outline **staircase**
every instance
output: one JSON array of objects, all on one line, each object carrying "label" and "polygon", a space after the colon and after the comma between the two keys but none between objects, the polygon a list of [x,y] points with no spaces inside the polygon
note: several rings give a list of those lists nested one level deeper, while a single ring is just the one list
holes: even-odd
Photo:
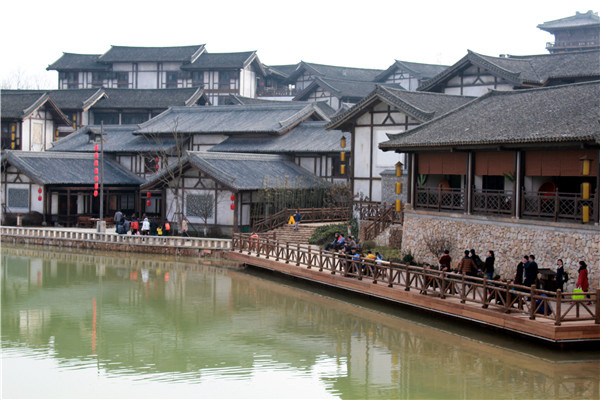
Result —
[{"label": "staircase", "polygon": [[298,230],[294,230],[294,225],[285,225],[275,229],[269,231],[268,234],[275,234],[278,241],[283,243],[288,242],[292,243],[307,244],[309,239],[314,233],[314,232],[319,226],[324,224],[303,224],[301,223],[298,228]]}]

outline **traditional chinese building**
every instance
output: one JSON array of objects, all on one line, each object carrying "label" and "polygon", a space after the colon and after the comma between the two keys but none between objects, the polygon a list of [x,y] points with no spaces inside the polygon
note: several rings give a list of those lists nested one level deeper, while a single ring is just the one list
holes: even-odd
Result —
[{"label": "traditional chinese building", "polygon": [[461,249],[495,250],[506,277],[523,254],[536,254],[541,265],[552,267],[558,257],[573,265],[581,258],[592,265],[600,263],[599,199],[600,175],[600,127],[597,122],[600,105],[600,81],[585,83],[516,91],[493,91],[457,109],[403,133],[391,135],[389,140],[379,145],[382,150],[408,154],[408,183],[403,242],[403,248],[424,260],[433,257],[423,245],[425,237],[448,237],[455,247],[454,257],[458,257]]},{"label": "traditional chinese building", "polygon": [[559,20],[548,21],[538,25],[539,29],[546,31],[552,34],[555,38],[554,42],[548,42],[546,46],[547,50],[551,53],[555,53],[590,50],[600,50],[600,18],[597,13],[590,10],[584,13],[577,12],[574,16],[558,19]]}]

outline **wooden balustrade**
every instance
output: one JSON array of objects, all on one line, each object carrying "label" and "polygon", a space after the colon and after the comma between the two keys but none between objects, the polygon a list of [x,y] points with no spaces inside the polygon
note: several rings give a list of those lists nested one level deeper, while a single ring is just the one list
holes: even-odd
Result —
[{"label": "wooden balustrade", "polygon": [[553,292],[506,282],[493,280],[396,263],[360,258],[355,259],[342,253],[324,251],[317,246],[279,242],[270,238],[252,238],[246,234],[234,234],[232,241],[232,250],[254,256],[283,262],[305,268],[362,280],[368,280],[374,284],[384,284],[391,288],[398,288],[406,291],[417,290],[424,295],[431,295],[443,298],[457,298],[462,303],[479,304],[485,309],[490,308],[509,313],[515,312],[527,314],[530,319],[542,318],[553,320],[555,325],[568,321],[593,321],[600,325],[600,311],[597,306],[600,291],[583,293],[591,298],[573,299],[573,293]]},{"label": "wooden balustrade", "polygon": [[192,248],[216,250],[227,250],[231,248],[231,240],[227,239],[201,238],[197,238],[173,236],[155,236],[133,235],[119,235],[111,233],[104,233],[43,228],[8,227],[3,226],[0,229],[0,234],[32,238],[86,241],[92,241],[104,243],[115,243],[125,245],[143,245]]},{"label": "wooden balustrade", "polygon": [[[302,217],[302,222],[323,222],[346,221],[351,218],[351,207],[332,207],[330,208],[302,208],[298,209]],[[258,220],[253,223],[253,230],[256,232],[263,232],[280,227],[288,223],[289,219],[296,211],[296,209],[285,209],[276,213]]]}]

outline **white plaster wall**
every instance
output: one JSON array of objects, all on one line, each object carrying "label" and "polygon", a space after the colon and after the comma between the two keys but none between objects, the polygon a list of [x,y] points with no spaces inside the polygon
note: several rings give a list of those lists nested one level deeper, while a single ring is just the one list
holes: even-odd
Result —
[{"label": "white plaster wall", "polygon": [[256,88],[257,90],[256,81],[256,75],[254,71],[249,69],[242,69],[240,72],[240,95],[253,98],[256,97]]},{"label": "white plaster wall", "polygon": [[358,195],[362,193],[363,195],[368,196],[369,194],[369,182],[365,181],[354,181],[354,195]]},{"label": "white plaster wall", "polygon": [[405,130],[401,128],[392,129],[388,128],[379,127],[374,129],[373,147],[373,156],[375,167],[373,172],[375,177],[376,176],[385,169],[394,168],[396,163],[400,160],[400,154],[390,151],[384,152],[378,148],[379,144],[390,139],[387,136],[388,133],[399,133]]},{"label": "white plaster wall", "polygon": [[116,72],[131,71],[132,71],[133,68],[131,63],[113,63],[112,66],[112,70]]},{"label": "white plaster wall", "polygon": [[59,197],[57,193],[53,193],[51,197],[51,209],[50,211],[52,215],[57,215],[58,213],[58,207]]},{"label": "white plaster wall", "polygon": [[138,63],[137,89],[153,89],[157,88],[158,67],[156,63]]},{"label": "white plaster wall", "polygon": [[194,146],[201,145],[199,150],[194,149],[194,151],[203,151],[209,149],[215,145],[221,143],[229,137],[226,135],[222,135],[202,134],[194,135],[193,140]]},{"label": "white plaster wall", "polygon": [[370,127],[357,127],[355,130],[355,134],[353,151],[354,157],[353,163],[354,169],[354,177],[369,177],[370,165]]},{"label": "white plaster wall", "polygon": [[301,159],[300,157],[300,166],[309,171],[312,173],[318,172],[319,171],[315,171],[315,159],[313,158],[302,157]]}]

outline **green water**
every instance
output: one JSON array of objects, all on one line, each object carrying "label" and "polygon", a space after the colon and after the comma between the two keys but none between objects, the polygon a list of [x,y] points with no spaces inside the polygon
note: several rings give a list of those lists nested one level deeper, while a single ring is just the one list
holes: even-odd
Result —
[{"label": "green water", "polygon": [[598,350],[553,350],[511,337],[389,305],[297,281],[292,281],[220,260],[174,258],[121,253],[78,253],[64,250],[2,246],[1,271],[2,398],[322,398],[361,399],[432,398],[489,399],[560,398],[599,399],[600,366]]}]

